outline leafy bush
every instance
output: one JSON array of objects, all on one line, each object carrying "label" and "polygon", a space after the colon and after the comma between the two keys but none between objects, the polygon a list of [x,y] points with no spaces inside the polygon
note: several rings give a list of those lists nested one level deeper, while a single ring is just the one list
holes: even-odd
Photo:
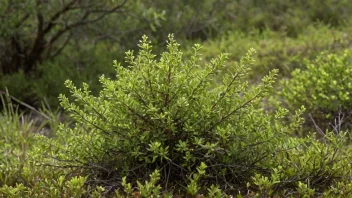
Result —
[{"label": "leafy bush", "polygon": [[[207,181],[216,183],[222,186],[227,185],[230,190],[246,184],[242,183],[256,171],[260,171],[269,164],[268,159],[276,150],[277,144],[299,124],[278,128],[268,123],[279,122],[273,116],[267,115],[260,109],[261,100],[271,86],[276,72],[275,70],[263,79],[262,84],[250,87],[244,79],[254,61],[252,57],[254,50],[250,50],[247,55],[231,67],[224,67],[227,54],[222,54],[203,67],[199,65],[200,61],[200,45],[194,45],[192,58],[183,61],[179,46],[171,36],[167,46],[168,51],[161,54],[159,61],[151,52],[151,46],[145,36],[140,44],[141,50],[137,56],[130,51],[126,53],[126,63],[130,64],[126,69],[116,62],[117,80],[111,80],[104,77],[100,78],[103,88],[98,97],[91,96],[87,83],[83,85],[83,89],[76,88],[70,80],[66,82],[76,102],[71,104],[64,94],[60,96],[61,104],[77,122],[76,127],[72,129],[62,126],[57,134],[58,139],[42,146],[47,151],[53,148],[62,149],[52,159],[47,162],[67,166],[78,166],[90,177],[91,185],[107,185],[103,183],[108,180],[110,186],[121,188],[121,178],[125,176],[132,184],[140,178],[145,181],[153,171],[159,170],[162,187],[167,189],[173,186],[177,189],[188,185],[183,181],[196,181],[204,185]],[[202,162],[206,165],[206,174],[202,173],[201,180],[194,170],[200,169]],[[224,72],[223,84],[214,84],[215,78],[219,72]],[[195,193],[198,189],[194,186],[189,186],[187,191]]]},{"label": "leafy bush", "polygon": [[314,61],[305,60],[306,68],[298,69],[292,72],[292,78],[283,80],[279,83],[282,88],[278,95],[282,99],[282,103],[290,109],[294,109],[303,104],[307,109],[307,113],[311,114],[311,116],[306,116],[307,125],[313,127],[318,127],[320,132],[325,132],[325,129],[332,129],[337,132],[346,130],[351,123],[350,112],[352,107],[350,94],[352,93],[352,64],[351,60],[352,55],[350,50],[343,51],[345,53],[337,54],[330,54],[326,52],[321,53]]}]

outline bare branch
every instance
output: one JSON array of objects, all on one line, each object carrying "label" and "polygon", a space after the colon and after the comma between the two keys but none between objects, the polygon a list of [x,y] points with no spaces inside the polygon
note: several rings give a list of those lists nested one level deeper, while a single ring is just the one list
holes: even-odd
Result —
[{"label": "bare branch", "polygon": [[316,123],[314,119],[311,114],[310,112],[309,115],[317,131],[324,137],[325,137],[325,134],[322,130]]},{"label": "bare branch", "polygon": [[222,117],[215,123],[203,132],[207,132],[211,131],[217,126],[223,122],[227,120],[227,118],[228,118],[236,113],[241,109],[248,105],[248,104],[252,102],[259,97],[262,91],[259,92],[254,96],[236,108],[226,115]]}]

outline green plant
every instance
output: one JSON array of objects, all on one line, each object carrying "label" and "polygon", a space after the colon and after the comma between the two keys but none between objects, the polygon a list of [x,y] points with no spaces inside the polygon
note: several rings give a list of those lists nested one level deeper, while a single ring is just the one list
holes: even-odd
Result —
[{"label": "green plant", "polygon": [[197,194],[200,189],[200,185],[199,187],[198,183],[201,177],[206,175],[206,171],[205,171],[207,167],[205,163],[204,165],[203,161],[198,168],[197,166],[197,173],[194,173],[188,177],[189,181],[190,181],[186,188],[188,194],[192,195],[193,196]]},{"label": "green plant", "polygon": [[15,187],[9,186],[5,184],[0,189],[0,197],[5,196],[9,197],[18,198],[24,197],[26,188],[25,188],[23,184],[16,184],[16,186]]},{"label": "green plant", "polygon": [[[45,163],[63,167],[75,167],[90,177],[88,185],[104,185],[104,181],[109,180],[110,184],[119,189],[122,185],[129,194],[137,181],[145,181],[154,170],[160,170],[160,182],[162,189],[172,186],[177,190],[186,190],[181,186],[186,186],[187,175],[198,175],[194,170],[203,163],[207,164],[206,172],[189,193],[204,192],[208,188],[202,184],[214,182],[220,186],[229,185],[230,191],[245,184],[246,179],[270,164],[269,156],[276,152],[276,144],[283,140],[288,132],[294,130],[293,126],[273,125],[267,124],[281,122],[272,115],[268,115],[260,109],[261,100],[270,88],[277,71],[270,72],[259,85],[249,86],[245,79],[254,61],[252,57],[254,53],[253,48],[237,63],[230,67],[225,67],[226,54],[222,54],[204,66],[200,66],[200,45],[194,45],[193,54],[188,60],[184,60],[175,40],[170,35],[166,52],[162,53],[158,59],[151,52],[152,47],[145,36],[140,44],[141,51],[136,55],[130,51],[126,53],[127,69],[115,61],[114,65],[117,72],[117,79],[113,80],[103,77],[99,78],[103,88],[98,97],[91,95],[88,84],[83,84],[83,89],[76,88],[70,80],[66,84],[76,101],[72,103],[64,95],[60,96],[61,104],[76,121],[76,127],[72,128],[62,125],[57,134],[57,139],[48,141],[40,147],[46,152],[55,148],[55,152]],[[223,72],[223,83],[216,84],[216,76]],[[122,182],[115,178],[123,178]],[[212,178],[218,178],[217,183]]]},{"label": "green plant", "polygon": [[141,195],[143,197],[156,197],[160,196],[160,192],[161,188],[160,185],[156,185],[157,183],[160,179],[160,174],[157,170],[151,174],[150,175],[150,181],[145,181],[145,183],[144,185],[138,181],[137,182],[138,187]]},{"label": "green plant", "polygon": [[[274,185],[280,183],[280,180],[276,180],[278,179],[276,175],[275,174],[273,175],[270,177],[273,179],[270,179],[267,177],[260,174],[255,174],[255,176],[251,178],[253,178],[253,184],[257,185],[259,189],[259,192],[264,196],[272,196],[274,189]],[[274,168],[274,173],[275,173],[275,169]]]},{"label": "green plant", "polygon": [[207,197],[214,198],[219,198],[223,197],[222,192],[222,190],[218,187],[220,186],[215,186],[214,184],[212,185],[208,188],[208,193]]},{"label": "green plant", "polygon": [[314,197],[315,191],[314,189],[308,188],[310,187],[306,184],[301,182],[298,183],[298,189],[297,187],[298,194],[304,198],[307,198]]}]

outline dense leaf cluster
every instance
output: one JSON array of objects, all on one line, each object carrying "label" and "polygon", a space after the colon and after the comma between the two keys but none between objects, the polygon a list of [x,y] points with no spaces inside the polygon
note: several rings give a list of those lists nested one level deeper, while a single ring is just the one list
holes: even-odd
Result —
[{"label": "dense leaf cluster", "polygon": [[[151,52],[151,46],[145,36],[140,44],[141,50],[136,56],[131,52],[126,52],[126,61],[130,66],[126,68],[115,62],[117,74],[117,80],[111,80],[104,77],[100,78],[103,88],[98,97],[91,95],[85,83],[83,89],[77,89],[70,80],[66,82],[77,102],[71,103],[64,95],[60,96],[62,105],[75,119],[78,123],[84,124],[85,132],[79,124],[71,133],[70,152],[80,152],[67,157],[72,158],[79,158],[101,179],[121,178],[126,175],[132,180],[140,177],[145,178],[156,168],[165,174],[161,175],[165,185],[172,186],[186,179],[202,161],[207,164],[209,173],[206,177],[216,179],[221,183],[228,185],[238,184],[254,170],[259,169],[258,165],[264,161],[266,157],[275,152],[275,144],[285,131],[270,126],[272,119],[257,108],[261,99],[273,82],[276,71],[271,72],[258,86],[249,86],[243,78],[248,72],[253,61],[251,57],[255,50],[250,50],[247,55],[238,63],[230,67],[223,68],[226,54],[222,54],[204,66],[199,65],[200,55],[200,45],[195,45],[192,57],[186,61],[182,59],[182,52],[178,49],[178,45],[171,36],[168,42],[167,52],[162,53],[158,59]],[[224,74],[223,82],[218,85],[213,78],[221,72]],[[101,167],[97,171],[94,167],[97,163]],[[79,135],[72,135],[80,131]]]}]

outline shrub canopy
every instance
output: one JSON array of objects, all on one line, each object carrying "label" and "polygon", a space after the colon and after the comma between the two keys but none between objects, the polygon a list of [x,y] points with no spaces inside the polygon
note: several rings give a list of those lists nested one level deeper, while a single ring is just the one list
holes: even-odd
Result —
[{"label": "shrub canopy", "polygon": [[[152,54],[152,48],[145,36],[140,43],[140,51],[136,56],[132,51],[126,52],[127,69],[114,61],[117,74],[116,80],[108,79],[103,76],[100,78],[103,88],[98,97],[91,95],[87,84],[83,84],[83,89],[76,88],[70,80],[65,83],[76,99],[72,104],[64,95],[60,96],[61,104],[77,122],[76,127],[72,129],[62,127],[59,135],[65,143],[64,149],[68,151],[69,155],[54,157],[63,163],[69,161],[86,168],[91,176],[98,178],[99,184],[106,179],[113,180],[125,176],[129,179],[146,178],[156,169],[163,173],[160,178],[166,186],[172,186],[186,179],[204,162],[207,166],[207,173],[205,181],[217,179],[219,183],[230,185],[238,185],[255,171],[260,171],[266,163],[268,157],[276,151],[276,143],[293,128],[271,124],[279,121],[272,116],[266,115],[260,108],[261,100],[271,86],[277,71],[273,70],[268,76],[264,77],[261,84],[254,86],[249,86],[245,79],[246,75],[254,61],[252,56],[255,52],[252,48],[241,61],[229,67],[223,67],[227,58],[227,54],[221,54],[204,66],[200,65],[200,45],[193,46],[193,55],[187,60],[183,60],[182,52],[178,49],[179,45],[170,35],[167,47],[167,51],[158,56]],[[222,83],[217,83],[218,76],[222,76]]]}]

